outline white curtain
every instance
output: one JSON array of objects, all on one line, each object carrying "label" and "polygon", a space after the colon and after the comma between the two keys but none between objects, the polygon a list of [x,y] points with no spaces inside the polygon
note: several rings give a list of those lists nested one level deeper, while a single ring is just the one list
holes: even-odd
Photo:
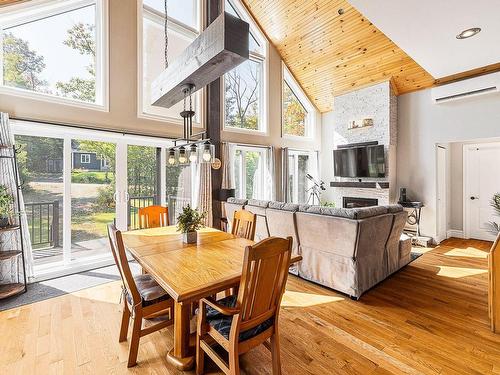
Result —
[{"label": "white curtain", "polygon": [[195,199],[194,205],[200,212],[204,212],[206,215],[205,220],[205,224],[208,228],[213,226],[212,208],[212,190],[211,167],[211,163],[200,163],[196,165],[196,174],[195,181],[193,185],[195,188],[194,200]]},{"label": "white curtain", "polygon": [[[14,214],[11,220],[13,224],[21,225],[22,231],[11,231],[1,234],[0,243],[0,251],[21,250],[21,241],[24,247],[24,254],[27,278],[33,277],[33,260],[31,243],[22,191],[19,191],[19,199],[20,213],[18,213],[17,191],[18,187],[16,183],[16,172],[11,158],[0,158],[0,186],[5,186],[10,194],[14,197]],[[15,282],[23,279],[23,274],[22,259],[18,257],[9,260],[0,262],[0,284]],[[9,147],[0,149],[0,156],[13,156],[14,137],[11,131],[9,120],[9,115],[5,113],[0,113],[0,145]]]},{"label": "white curtain", "polygon": [[281,149],[282,180],[282,198],[284,202],[290,202],[289,191],[289,148],[286,147]]},{"label": "white curtain", "polygon": [[234,162],[235,154],[236,144],[225,142],[221,143],[222,169],[222,182],[221,189],[231,189],[235,188]]}]

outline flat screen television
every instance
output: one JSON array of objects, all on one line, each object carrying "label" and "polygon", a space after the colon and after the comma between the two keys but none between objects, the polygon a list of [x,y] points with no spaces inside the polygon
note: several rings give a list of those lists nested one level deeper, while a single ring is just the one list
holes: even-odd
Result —
[{"label": "flat screen television", "polygon": [[334,150],[334,175],[338,177],[364,177],[381,178],[385,177],[385,162],[384,145],[373,145],[371,146],[366,146],[340,149]]}]

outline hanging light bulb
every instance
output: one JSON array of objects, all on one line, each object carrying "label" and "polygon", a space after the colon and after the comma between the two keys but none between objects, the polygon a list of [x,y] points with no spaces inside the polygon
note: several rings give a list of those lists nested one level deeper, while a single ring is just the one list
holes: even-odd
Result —
[{"label": "hanging light bulb", "polygon": [[179,148],[179,155],[178,160],[180,164],[184,164],[188,161],[186,153],[186,150],[183,146]]},{"label": "hanging light bulb", "polygon": [[212,158],[212,145],[208,141],[204,143],[203,148],[202,158],[204,162],[210,162]]},{"label": "hanging light bulb", "polygon": [[172,147],[170,150],[169,148],[169,153],[168,164],[170,165],[174,165],[176,161],[175,158],[175,151]]},{"label": "hanging light bulb", "polygon": [[195,144],[192,144],[190,148],[190,153],[189,158],[190,162],[195,163],[196,163],[198,158],[197,153],[197,148]]}]

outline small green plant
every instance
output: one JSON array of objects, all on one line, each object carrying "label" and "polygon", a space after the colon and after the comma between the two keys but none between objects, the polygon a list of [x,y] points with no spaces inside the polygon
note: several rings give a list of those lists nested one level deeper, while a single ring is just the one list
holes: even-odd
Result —
[{"label": "small green plant", "polygon": [[333,208],[335,207],[335,203],[334,202],[326,201],[322,201],[321,204],[321,206],[325,207],[329,207]]},{"label": "small green plant", "polygon": [[14,201],[12,194],[10,194],[6,186],[2,185],[0,185],[0,217],[8,217],[12,212],[12,204]]},{"label": "small green plant", "polygon": [[182,233],[189,233],[194,232],[204,227],[204,220],[206,216],[206,213],[201,213],[197,210],[193,209],[189,204],[183,207],[183,211],[177,218],[177,229]]},{"label": "small green plant", "polygon": [[[497,216],[500,216],[500,193],[496,193],[492,198],[490,203],[492,208],[493,208]],[[491,222],[492,230],[495,234],[499,233],[500,231],[500,223],[496,222]]]}]

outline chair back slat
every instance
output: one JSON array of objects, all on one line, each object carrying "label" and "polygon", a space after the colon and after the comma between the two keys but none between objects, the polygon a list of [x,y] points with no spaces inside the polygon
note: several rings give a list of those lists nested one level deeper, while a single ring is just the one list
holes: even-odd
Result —
[{"label": "chair back slat", "polygon": [[116,265],[118,267],[123,284],[127,291],[132,296],[133,306],[137,305],[141,303],[141,298],[136,286],[128,261],[121,233],[114,224],[108,224],[108,234],[110,245]]},{"label": "chair back slat", "polygon": [[238,297],[238,304],[241,309],[241,324],[248,329],[275,315],[279,307],[286,283],[292,248],[292,237],[286,239],[282,238],[271,237],[262,241],[255,245],[246,247],[241,282]]},{"label": "chair back slat", "polygon": [[139,223],[140,229],[144,229],[162,227],[170,225],[168,211],[168,207],[156,205],[145,207],[139,209]]},{"label": "chair back slat", "polygon": [[245,238],[253,241],[255,236],[256,222],[256,215],[250,211],[242,209],[234,213],[233,221],[231,231],[232,234],[238,237]]}]

